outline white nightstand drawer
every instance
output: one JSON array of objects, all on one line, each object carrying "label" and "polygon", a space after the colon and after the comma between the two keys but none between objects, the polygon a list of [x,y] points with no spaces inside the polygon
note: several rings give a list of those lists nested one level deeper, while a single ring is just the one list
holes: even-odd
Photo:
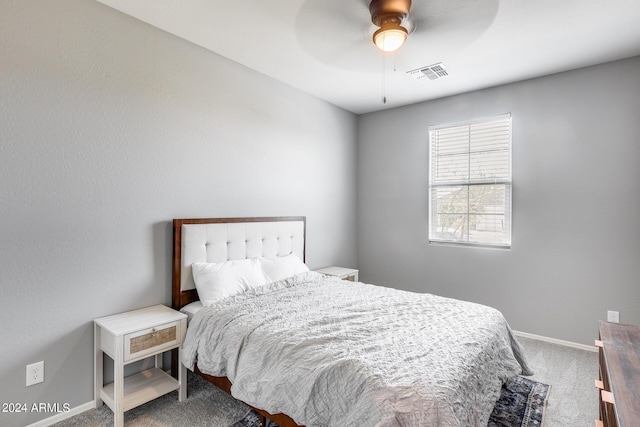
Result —
[{"label": "white nightstand drawer", "polygon": [[168,323],[151,328],[141,330],[128,334],[124,336],[124,362],[144,356],[154,354],[163,349],[178,345],[182,336],[180,332],[180,322],[177,321]]}]

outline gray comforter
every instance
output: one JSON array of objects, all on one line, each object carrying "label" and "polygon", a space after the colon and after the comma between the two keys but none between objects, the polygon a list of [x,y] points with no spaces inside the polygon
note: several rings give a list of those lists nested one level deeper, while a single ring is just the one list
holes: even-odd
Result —
[{"label": "gray comforter", "polygon": [[191,320],[182,352],[183,363],[192,370],[196,363],[202,372],[216,376],[227,376],[232,383],[232,396],[271,413],[286,413],[299,424],[310,426],[361,427],[390,426],[485,426],[500,393],[502,383],[515,374],[531,375],[520,347],[501,312],[487,306],[426,294],[420,294],[360,283],[352,283],[313,272],[309,272],[257,288],[202,309]]}]

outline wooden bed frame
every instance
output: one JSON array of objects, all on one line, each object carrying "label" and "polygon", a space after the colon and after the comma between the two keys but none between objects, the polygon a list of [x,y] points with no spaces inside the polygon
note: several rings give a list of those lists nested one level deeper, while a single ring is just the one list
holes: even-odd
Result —
[{"label": "wooden bed frame", "polygon": [[[248,224],[257,223],[302,222],[303,231],[302,240],[302,260],[305,261],[306,233],[306,216],[287,216],[285,217],[258,217],[236,218],[213,218],[179,219],[173,219],[173,249],[172,272],[172,307],[177,310],[192,302],[198,301],[199,299],[196,289],[185,289],[182,283],[183,231],[183,226],[187,225],[228,224]],[[265,418],[277,423],[282,427],[304,427],[299,425],[291,418],[283,413],[271,414],[264,410],[247,405],[260,414],[262,424],[265,425]],[[202,373],[196,365],[195,372],[202,377],[230,395],[232,382],[226,377],[216,377]],[[177,361],[176,356],[172,360]],[[177,365],[172,368],[177,369]]]}]

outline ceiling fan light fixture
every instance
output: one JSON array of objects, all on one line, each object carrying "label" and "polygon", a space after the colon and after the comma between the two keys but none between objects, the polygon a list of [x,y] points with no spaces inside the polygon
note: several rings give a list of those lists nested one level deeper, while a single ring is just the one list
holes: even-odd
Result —
[{"label": "ceiling fan light fixture", "polygon": [[369,7],[372,23],[380,28],[373,34],[373,43],[380,49],[385,52],[393,52],[402,46],[406,40],[408,35],[407,29],[401,25],[408,16],[411,5],[411,0],[371,0]]},{"label": "ceiling fan light fixture", "polygon": [[407,38],[408,32],[404,27],[397,25],[391,26],[383,26],[374,33],[373,37],[373,41],[379,49],[385,52],[393,52],[403,45]]}]

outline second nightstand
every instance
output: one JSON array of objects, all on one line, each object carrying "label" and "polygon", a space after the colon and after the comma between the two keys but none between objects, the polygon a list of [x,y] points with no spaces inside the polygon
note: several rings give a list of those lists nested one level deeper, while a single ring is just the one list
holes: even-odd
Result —
[{"label": "second nightstand", "polygon": [[[186,399],[186,368],[178,361],[179,370],[177,380],[162,369],[163,352],[180,347],[186,333],[187,321],[186,315],[163,305],[154,306],[101,318],[94,320],[94,340],[95,364],[94,368],[95,386],[94,396],[96,408],[104,402],[114,413],[114,426],[121,427],[124,423],[124,412],[177,389],[179,401]],[[155,367],[124,378],[124,366],[155,355]],[[114,360],[114,380],[112,384],[103,385],[103,352]]]},{"label": "second nightstand", "polygon": [[352,281],[357,282],[358,280],[358,270],[356,269],[339,267],[335,266],[327,267],[315,270],[317,272],[328,275],[340,277],[344,280]]}]

